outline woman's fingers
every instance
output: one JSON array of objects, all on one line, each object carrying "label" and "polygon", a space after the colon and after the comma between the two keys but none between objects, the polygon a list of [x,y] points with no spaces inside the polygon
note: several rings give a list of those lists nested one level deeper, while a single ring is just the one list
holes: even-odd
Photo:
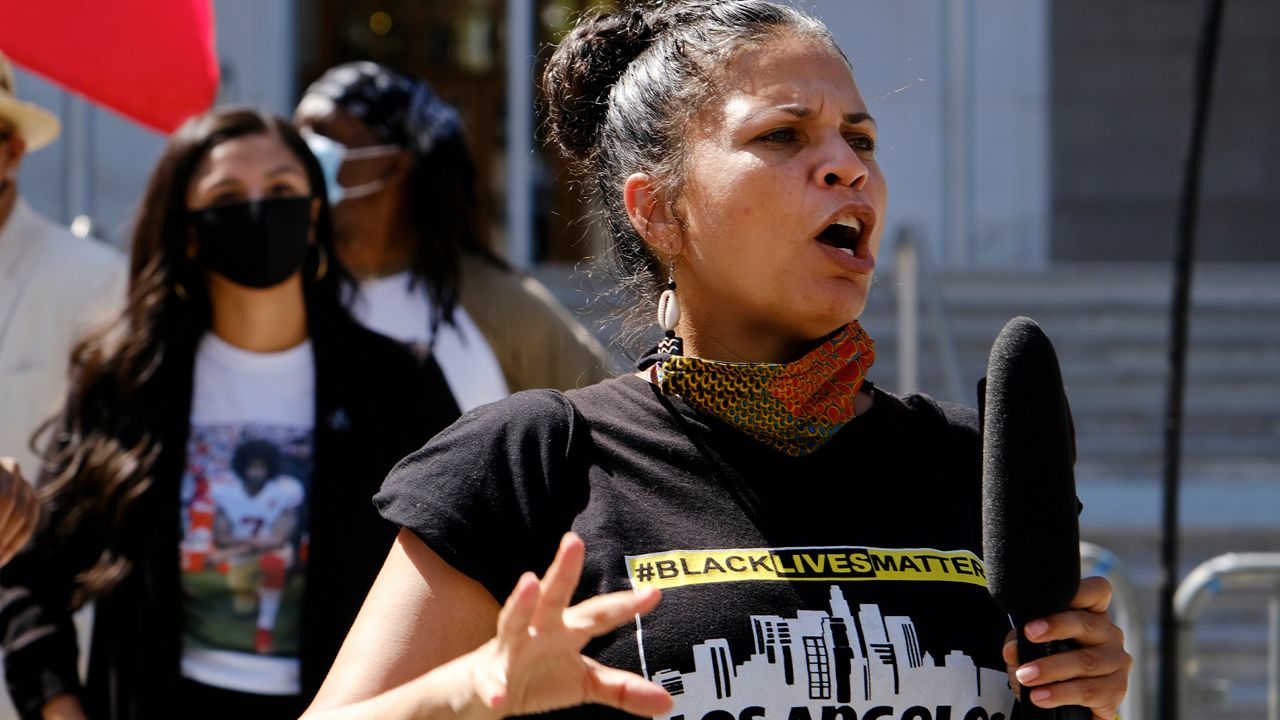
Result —
[{"label": "woman's fingers", "polygon": [[575,533],[569,532],[563,536],[555,557],[542,580],[542,591],[532,619],[533,627],[549,627],[561,622],[563,614],[575,590],[582,571],[585,551],[581,540]]},{"label": "woman's fingers", "polygon": [[[1105,614],[1111,598],[1111,584],[1102,578],[1085,578],[1071,604],[1073,609],[1029,622],[1023,627],[1027,638],[1038,643],[1066,640],[1074,642],[1078,648],[1025,663],[1016,669],[1014,676],[1015,683],[1031,688],[1031,699],[1037,705],[1048,708],[1066,705],[1078,705],[1092,708],[1095,717],[1110,720],[1126,694],[1128,675],[1132,660],[1124,648],[1123,632]],[[1016,646],[1006,645],[1003,653],[1007,663],[1016,655]]]},{"label": "woman's fingers", "polygon": [[590,598],[572,607],[567,607],[582,571],[584,552],[582,541],[570,532],[563,539],[554,559],[541,581],[529,572],[521,577],[498,615],[498,636],[474,654],[471,686],[474,697],[489,709],[505,713],[537,712],[588,702],[598,702],[640,715],[653,715],[671,708],[671,698],[661,687],[633,673],[609,668],[579,654],[589,637],[604,633],[655,607],[661,596],[655,589],[616,592]]},{"label": "woman's fingers", "polygon": [[1081,678],[1044,687],[1036,687],[1031,690],[1031,699],[1039,707],[1052,708],[1068,705],[1083,706],[1091,709],[1095,717],[1104,720],[1111,720],[1116,716],[1117,710],[1124,697],[1127,686],[1127,672],[1110,676]]},{"label": "woman's fingers", "polygon": [[1072,609],[1026,623],[1024,631],[1029,640],[1042,643],[1057,640],[1072,640],[1082,645],[1098,645],[1123,640],[1122,634],[1106,614],[1112,595],[1110,582],[1100,577],[1082,578],[1077,594],[1069,604]]},{"label": "woman's fingers", "polygon": [[520,578],[499,613],[497,629],[497,635],[500,640],[510,643],[525,637],[538,601],[540,590],[540,584],[536,576],[530,572],[526,572]]},{"label": "woman's fingers", "polygon": [[1017,679],[1022,685],[1037,686],[1079,678],[1102,677],[1121,671],[1127,672],[1131,660],[1120,644],[1112,645],[1088,646],[1048,656],[1020,666],[1016,672]]},{"label": "woman's fingers", "polygon": [[574,630],[580,630],[592,636],[596,636],[609,631],[630,620],[637,614],[646,614],[659,603],[661,592],[651,587],[632,591],[628,590],[592,597],[568,609],[564,615],[566,626]]},{"label": "woman's fingers", "polygon": [[596,703],[613,707],[635,715],[644,716],[654,716],[668,711],[672,705],[672,698],[662,687],[634,673],[608,667],[588,658],[584,658],[587,670],[587,702]]},{"label": "woman's fingers", "polygon": [[1123,632],[1102,615],[1074,611],[1053,616],[1045,621],[1047,630],[1034,635],[1028,630],[1028,638],[1036,642],[1069,639],[1077,643],[1080,647],[1022,664],[1016,671],[1017,680],[1023,685],[1036,686],[1078,678],[1107,676],[1119,671],[1127,672],[1132,660],[1123,645]]},{"label": "woman's fingers", "polygon": [[554,559],[541,581],[541,592],[530,623],[535,627],[553,627],[557,624],[562,624],[571,630],[583,631],[594,636],[613,629],[637,614],[648,613],[660,600],[660,593],[655,590],[623,591],[592,597],[573,607],[569,607],[583,568],[585,552],[584,544],[576,534],[568,532],[563,537]]},{"label": "woman's fingers", "polygon": [[509,659],[520,654],[526,643],[530,639],[529,628],[540,597],[542,586],[537,577],[531,572],[525,572],[519,579],[515,587],[499,612],[496,638],[478,652],[488,649],[491,654],[479,665],[474,673],[473,685],[477,696],[485,706],[491,709],[500,709],[508,700],[508,665]]},{"label": "woman's fingers", "polygon": [[1081,610],[1070,610],[1027,623],[1024,629],[1028,639],[1034,642],[1043,643],[1058,640],[1072,640],[1082,645],[1098,645],[1114,642],[1123,643],[1123,635],[1119,628],[1112,623],[1106,614]]},{"label": "woman's fingers", "polygon": [[1104,613],[1108,610],[1112,597],[1112,588],[1110,582],[1105,578],[1097,576],[1092,576],[1081,579],[1078,590],[1069,607],[1073,609],[1084,610],[1096,613]]}]

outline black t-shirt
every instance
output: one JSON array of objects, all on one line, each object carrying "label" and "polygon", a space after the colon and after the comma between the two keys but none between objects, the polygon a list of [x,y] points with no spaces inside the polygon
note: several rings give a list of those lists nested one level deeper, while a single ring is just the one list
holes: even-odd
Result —
[{"label": "black t-shirt", "polygon": [[[980,455],[975,413],[918,396],[900,398],[872,388],[875,404],[809,457],[789,458],[696,411],[636,376],[623,376],[579,391],[527,391],[467,415],[393,470],[375,501],[386,518],[413,531],[448,562],[504,600],[522,571],[546,568],[564,531],[572,529],[586,541],[586,564],[576,599],[645,584],[663,588],[664,599],[654,612],[589,644],[586,653],[609,665],[635,671],[665,686],[676,700],[671,720],[1008,720],[1014,704],[1000,651],[1010,623],[988,596],[981,559]],[[600,707],[565,711],[564,717],[608,717]]]}]

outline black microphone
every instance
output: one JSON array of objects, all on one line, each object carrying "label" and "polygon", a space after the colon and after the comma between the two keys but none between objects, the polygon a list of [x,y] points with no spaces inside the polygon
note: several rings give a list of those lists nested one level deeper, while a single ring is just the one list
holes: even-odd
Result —
[{"label": "black microphone", "polygon": [[[1025,637],[1023,629],[1026,622],[1067,610],[1080,582],[1078,503],[1074,483],[1074,435],[1058,362],[1052,345],[1035,320],[1019,316],[1006,324],[991,349],[982,407],[983,445],[983,548],[989,592],[998,605],[1011,615],[1017,630],[1019,664],[1077,647],[1071,642],[1034,643]],[[1030,702],[1030,688],[1023,687],[1020,717],[1026,720],[1090,720],[1093,712],[1078,705],[1045,710]]]}]

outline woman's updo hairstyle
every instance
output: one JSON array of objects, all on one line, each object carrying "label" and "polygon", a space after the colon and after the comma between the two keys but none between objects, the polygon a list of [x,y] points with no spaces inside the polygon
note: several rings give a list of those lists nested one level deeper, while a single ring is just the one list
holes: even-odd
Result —
[{"label": "woman's updo hairstyle", "polygon": [[[548,116],[548,135],[576,167],[600,201],[612,243],[610,257],[621,290],[642,299],[654,296],[665,284],[665,269],[630,224],[623,201],[622,184],[632,173],[643,172],[656,178],[669,201],[678,198],[685,178],[684,147],[688,123],[716,94],[721,71],[744,49],[784,35],[808,38],[841,52],[824,24],[797,9],[762,0],[647,0],[623,9],[584,15],[556,49],[543,74],[542,85]],[[648,315],[648,310],[637,308],[638,314]]]}]

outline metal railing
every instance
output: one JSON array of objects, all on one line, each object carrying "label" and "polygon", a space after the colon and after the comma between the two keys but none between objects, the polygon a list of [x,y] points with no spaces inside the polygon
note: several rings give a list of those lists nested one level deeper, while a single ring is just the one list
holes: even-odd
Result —
[{"label": "metal railing", "polygon": [[1268,703],[1267,720],[1280,720],[1280,553],[1229,553],[1212,558],[1199,565],[1179,584],[1174,597],[1174,614],[1177,627],[1176,656],[1178,676],[1178,720],[1191,719],[1190,707],[1194,699],[1193,687],[1196,665],[1193,652],[1194,628],[1199,614],[1212,598],[1229,591],[1265,591],[1269,593],[1268,644]]}]

